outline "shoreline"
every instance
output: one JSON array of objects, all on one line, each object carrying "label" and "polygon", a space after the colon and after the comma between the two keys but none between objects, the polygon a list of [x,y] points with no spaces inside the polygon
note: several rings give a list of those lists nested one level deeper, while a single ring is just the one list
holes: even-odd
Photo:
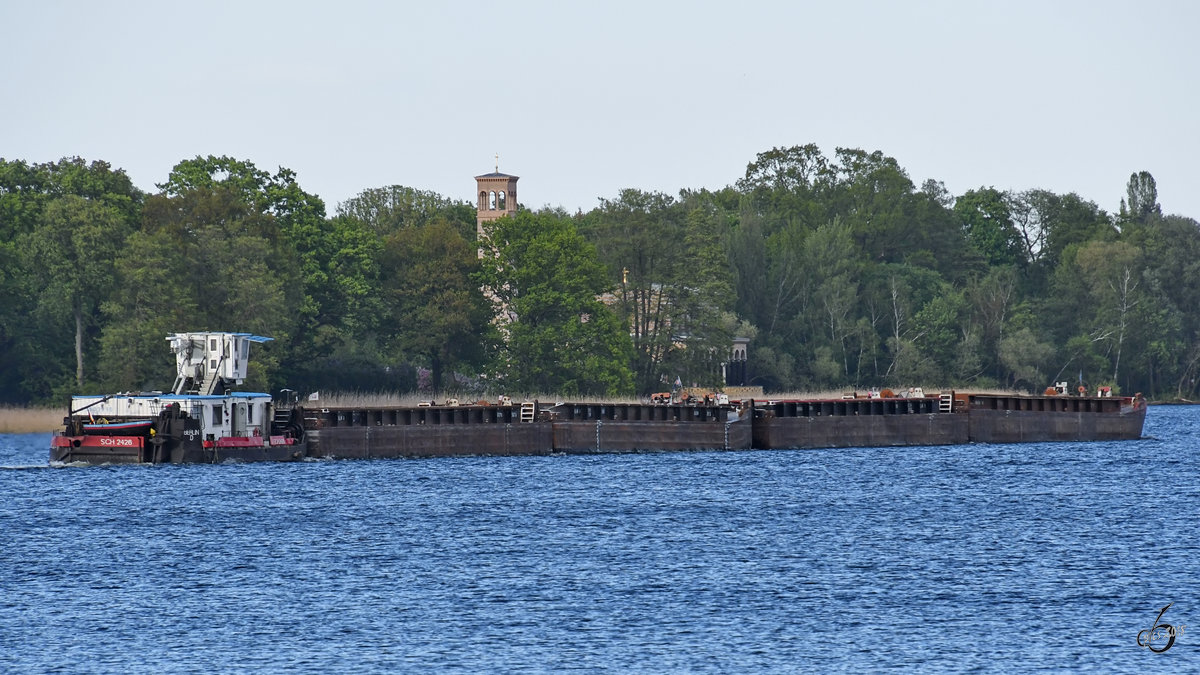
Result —
[{"label": "shoreline", "polygon": [[32,407],[10,406],[0,406],[0,434],[52,433],[63,429],[64,409],[57,407]]}]

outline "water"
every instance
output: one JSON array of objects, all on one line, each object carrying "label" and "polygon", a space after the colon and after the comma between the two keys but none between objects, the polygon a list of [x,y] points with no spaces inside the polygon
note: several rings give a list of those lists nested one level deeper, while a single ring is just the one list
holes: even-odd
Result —
[{"label": "water", "polygon": [[[697,672],[1102,670],[1108,672],[1196,669],[1200,629],[1200,546],[1197,542],[1199,408],[1153,408],[1142,441],[882,449],[668,453],[628,455],[315,462],[253,465],[47,468],[48,435],[0,435],[0,553],[0,672],[219,672],[540,671]],[[1137,636],[1173,601],[1162,621],[1185,627],[1170,650],[1158,655],[1137,646]]]}]

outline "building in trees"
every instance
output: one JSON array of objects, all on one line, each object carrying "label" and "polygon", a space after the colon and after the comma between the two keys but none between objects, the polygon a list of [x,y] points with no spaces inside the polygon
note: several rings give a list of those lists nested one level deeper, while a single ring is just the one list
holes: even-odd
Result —
[{"label": "building in trees", "polygon": [[[498,172],[498,156],[494,172],[476,176],[477,239],[480,243],[479,258],[485,258],[485,252],[482,247],[485,239],[483,225],[505,216],[514,216],[518,209],[516,186],[519,177]],[[485,289],[485,295],[490,303],[497,307],[497,313],[492,323],[502,328],[516,318],[507,304],[499,302],[496,296]]]},{"label": "building in trees", "polygon": [[748,337],[733,337],[729,361],[722,364],[723,376],[723,384],[727,386],[745,386],[748,381],[747,357],[750,340]]},{"label": "building in trees", "polygon": [[483,223],[495,220],[503,216],[516,214],[517,208],[517,200],[516,185],[519,177],[498,172],[498,162],[495,171],[475,177],[477,185],[477,231],[481,233]]}]

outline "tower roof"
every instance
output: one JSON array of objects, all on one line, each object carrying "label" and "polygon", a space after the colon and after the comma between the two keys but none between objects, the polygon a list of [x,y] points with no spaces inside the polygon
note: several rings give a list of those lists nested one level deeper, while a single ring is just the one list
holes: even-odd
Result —
[{"label": "tower roof", "polygon": [[520,177],[502,173],[497,171],[477,176],[475,176],[476,179],[491,178],[507,178],[516,179]]}]

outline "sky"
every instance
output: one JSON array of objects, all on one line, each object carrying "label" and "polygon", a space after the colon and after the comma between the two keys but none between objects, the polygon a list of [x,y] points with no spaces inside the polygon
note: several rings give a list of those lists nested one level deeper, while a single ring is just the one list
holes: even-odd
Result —
[{"label": "sky", "polygon": [[954,196],[979,187],[1076,193],[1110,212],[1117,211],[1131,173],[1145,170],[1155,177],[1163,212],[1200,218],[1200,3],[1184,1],[828,2],[789,1],[423,2],[109,2],[48,0],[0,3],[0,37],[8,62],[0,72],[0,158],[38,163],[76,156],[123,168],[138,187],[154,193],[176,163],[196,156],[227,155],[269,171],[291,168],[302,188],[325,199],[328,210],[367,189],[400,184],[464,201],[473,201],[474,176],[495,170],[517,175],[522,205],[587,211],[626,187],[677,195],[680,189],[718,189],[736,183],[759,152],[815,142],[829,158],[839,146],[894,156],[916,184],[939,179]]}]

